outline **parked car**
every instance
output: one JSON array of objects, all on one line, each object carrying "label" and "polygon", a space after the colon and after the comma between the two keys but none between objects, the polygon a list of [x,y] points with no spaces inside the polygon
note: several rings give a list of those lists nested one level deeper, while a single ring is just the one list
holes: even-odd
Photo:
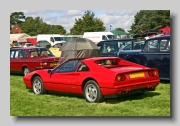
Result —
[{"label": "parked car", "polygon": [[42,41],[38,41],[35,45],[37,47],[43,47],[48,49],[52,46],[51,45],[48,41],[44,40],[40,40]]},{"label": "parked car", "polygon": [[119,56],[117,55],[119,51],[123,51],[123,50],[126,46],[131,45],[129,48],[131,50],[133,50],[133,46],[134,48],[133,44],[135,40],[136,39],[131,38],[128,38],[124,39],[112,40],[102,41],[97,44],[98,48],[99,46],[100,52],[100,56]]},{"label": "parked car", "polygon": [[53,69],[38,70],[30,73],[23,77],[23,80],[26,87],[32,89],[34,93],[38,95],[46,93],[46,91],[52,91],[70,93],[79,94],[83,94],[87,102],[99,102],[103,101],[103,98],[109,98],[121,96],[126,95],[130,95],[134,94],[141,95],[146,91],[154,91],[159,84],[160,83],[159,78],[158,70],[154,68],[150,68],[124,60],[120,58],[116,57],[97,57],[95,58],[75,58],[69,59],[63,63],[59,65]]},{"label": "parked car", "polygon": [[35,70],[48,68],[51,69],[55,67],[58,64],[59,58],[54,56],[47,48],[37,47],[17,47],[15,48],[11,48],[10,51],[10,73],[23,73],[25,75]]},{"label": "parked car", "polygon": [[140,50],[125,50],[118,53],[118,57],[122,58],[122,59],[142,65],[152,68],[157,68],[159,72],[161,81],[162,80],[170,80],[170,35],[166,36],[164,36],[151,38],[145,41],[145,43],[142,49]]}]

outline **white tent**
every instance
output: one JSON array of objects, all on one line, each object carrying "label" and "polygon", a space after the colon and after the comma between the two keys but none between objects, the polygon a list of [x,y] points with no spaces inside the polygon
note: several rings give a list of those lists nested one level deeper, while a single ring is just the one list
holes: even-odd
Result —
[{"label": "white tent", "polygon": [[19,33],[21,34],[10,34],[10,44],[18,42],[27,42],[26,38],[30,37],[30,36],[24,33]]}]

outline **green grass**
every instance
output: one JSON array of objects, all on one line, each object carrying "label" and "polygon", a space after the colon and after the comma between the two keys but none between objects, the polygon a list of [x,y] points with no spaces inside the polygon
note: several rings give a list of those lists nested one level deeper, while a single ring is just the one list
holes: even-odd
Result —
[{"label": "green grass", "polygon": [[170,84],[164,82],[159,85],[154,92],[147,92],[141,96],[130,96],[118,98],[109,99],[105,99],[103,103],[90,103],[86,102],[83,96],[78,96],[61,94],[57,93],[50,93],[43,95],[35,95],[30,89],[26,89],[21,76],[11,75],[10,78],[10,116],[170,116]]}]

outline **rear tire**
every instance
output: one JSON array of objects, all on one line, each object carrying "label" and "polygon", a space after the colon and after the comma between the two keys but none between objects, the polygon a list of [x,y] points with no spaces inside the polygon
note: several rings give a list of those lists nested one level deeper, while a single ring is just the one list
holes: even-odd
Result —
[{"label": "rear tire", "polygon": [[93,80],[89,80],[85,85],[83,89],[84,95],[85,98],[87,102],[91,102],[92,103],[93,102],[98,103],[103,101],[103,96],[101,92],[98,84]]},{"label": "rear tire", "polygon": [[45,90],[44,83],[43,84],[42,80],[39,76],[35,76],[33,79],[33,83],[32,81],[33,86],[32,84],[34,94],[40,95],[41,94],[45,94],[46,92],[46,88]]},{"label": "rear tire", "polygon": [[23,69],[23,74],[24,76],[30,73],[30,72],[29,68],[25,67]]}]

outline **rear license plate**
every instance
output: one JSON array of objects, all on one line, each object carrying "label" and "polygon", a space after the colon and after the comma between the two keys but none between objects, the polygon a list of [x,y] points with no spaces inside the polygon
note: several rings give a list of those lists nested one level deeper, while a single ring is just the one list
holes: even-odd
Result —
[{"label": "rear license plate", "polygon": [[145,77],[144,72],[139,72],[137,73],[133,73],[129,74],[130,78],[137,78],[144,77],[144,75]]},{"label": "rear license plate", "polygon": [[55,66],[59,63],[57,62],[52,62],[54,63],[50,63],[50,66]]}]

